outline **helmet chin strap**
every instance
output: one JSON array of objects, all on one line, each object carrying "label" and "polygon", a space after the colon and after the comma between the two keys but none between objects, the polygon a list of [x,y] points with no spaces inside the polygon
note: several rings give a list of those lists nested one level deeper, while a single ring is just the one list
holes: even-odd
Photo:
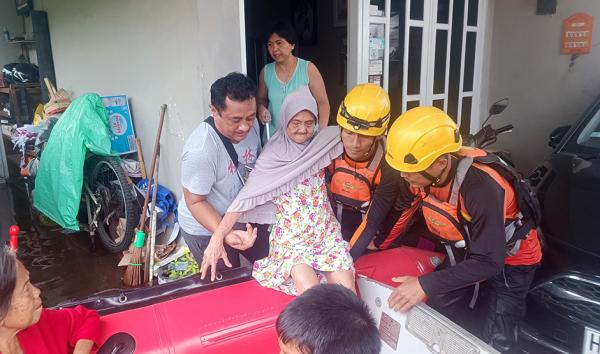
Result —
[{"label": "helmet chin strap", "polygon": [[440,185],[441,179],[449,165],[450,165],[450,161],[448,159],[448,162],[438,177],[436,177],[430,174],[424,170],[418,173],[420,174],[431,182],[431,186],[435,187]]},{"label": "helmet chin strap", "polygon": [[439,177],[434,177],[434,176],[425,171],[422,171],[418,173],[427,179],[431,182],[431,186],[435,186],[434,187],[440,182],[441,174],[443,174],[443,170]]}]

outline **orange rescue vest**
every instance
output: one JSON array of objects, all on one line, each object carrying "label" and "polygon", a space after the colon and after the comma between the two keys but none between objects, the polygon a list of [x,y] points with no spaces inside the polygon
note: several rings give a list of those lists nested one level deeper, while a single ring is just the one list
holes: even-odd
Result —
[{"label": "orange rescue vest", "polygon": [[412,192],[422,198],[422,212],[428,228],[432,233],[443,240],[459,245],[464,245],[463,240],[469,240],[468,230],[463,221],[470,222],[471,218],[460,197],[460,189],[469,168],[474,167],[486,173],[504,190],[504,212],[506,241],[510,246],[507,255],[514,255],[518,251],[521,239],[525,238],[534,225],[530,222],[524,223],[523,217],[518,208],[517,197],[513,185],[504,178],[498,171],[486,164],[477,162],[476,158],[486,156],[487,152],[477,149],[467,149],[463,148],[456,154],[461,158],[458,164],[454,181],[443,187],[437,188],[431,186],[428,193],[421,189],[411,188]]},{"label": "orange rescue vest", "polygon": [[345,207],[365,213],[368,208],[375,190],[380,180],[381,163],[385,154],[384,143],[383,139],[379,139],[374,143],[377,144],[376,150],[371,159],[363,164],[352,161],[348,161],[346,156],[343,155],[332,162],[331,169],[331,181],[330,190],[333,201],[338,207],[338,220],[341,216],[341,209]]}]

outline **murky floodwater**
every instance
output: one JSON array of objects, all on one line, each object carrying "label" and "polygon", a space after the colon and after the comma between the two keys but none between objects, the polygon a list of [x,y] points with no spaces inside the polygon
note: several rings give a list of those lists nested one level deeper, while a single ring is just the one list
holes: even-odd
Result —
[{"label": "murky floodwater", "polygon": [[15,223],[19,225],[22,231],[19,240],[18,258],[22,261],[29,270],[32,283],[39,287],[45,307],[51,307],[67,300],[84,298],[94,293],[108,289],[120,287],[123,269],[117,267],[119,256],[107,253],[98,242],[96,249],[92,250],[89,234],[82,232],[74,234],[64,234],[56,227],[32,226],[27,195],[23,181],[0,185],[0,235],[5,241],[8,234],[8,226]]}]

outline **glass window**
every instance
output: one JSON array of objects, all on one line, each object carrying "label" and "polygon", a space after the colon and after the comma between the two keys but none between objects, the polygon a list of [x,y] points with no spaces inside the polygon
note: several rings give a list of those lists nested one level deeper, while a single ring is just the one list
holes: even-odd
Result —
[{"label": "glass window", "polygon": [[370,16],[379,17],[384,17],[385,15],[385,0],[370,0]]},{"label": "glass window", "polygon": [[476,40],[476,32],[467,32],[466,38],[465,59],[464,68],[464,72],[463,91],[468,92],[473,90],[474,79],[474,75],[475,67],[474,69],[475,62]]},{"label": "glass window", "polygon": [[470,132],[471,113],[472,109],[472,97],[463,97],[462,102],[462,112],[460,124],[460,133],[464,136]]},{"label": "glass window", "polygon": [[591,117],[574,135],[565,147],[564,151],[580,154],[591,154],[600,159],[600,106],[596,105],[596,110]]},{"label": "glass window", "polygon": [[448,24],[449,22],[450,4],[450,0],[438,0],[437,7],[438,5],[437,12],[437,22],[439,23]]},{"label": "glass window", "polygon": [[369,82],[382,86],[383,85],[384,65],[385,34],[385,24],[370,24],[369,29],[369,63],[368,70]]},{"label": "glass window", "polygon": [[432,105],[437,108],[441,109],[439,110],[444,110],[444,99],[439,99],[437,100],[433,100]]},{"label": "glass window", "polygon": [[410,18],[413,20],[423,20],[424,16],[424,0],[411,0],[410,5]]},{"label": "glass window", "polygon": [[420,105],[420,101],[416,100],[418,101],[411,101],[407,102],[407,110],[411,110],[410,109],[418,107]]},{"label": "glass window", "polygon": [[446,89],[446,66],[447,50],[448,30],[436,30],[435,56],[434,77],[434,85],[433,90],[434,94],[440,94],[445,93]]},{"label": "glass window", "polygon": [[448,108],[447,112],[452,118],[456,117],[458,113],[460,82],[460,70],[462,55],[462,32],[464,21],[464,10],[465,0],[453,0],[452,21],[450,53],[449,82],[448,86],[449,90],[448,102],[447,106]]},{"label": "glass window", "polygon": [[468,18],[467,25],[470,26],[477,26],[478,20],[477,22],[478,12],[478,0],[469,0],[468,9]]},{"label": "glass window", "polygon": [[[389,40],[390,46],[388,76],[388,93],[392,102],[402,102],[402,95],[404,72],[403,68],[404,48],[405,31],[406,5],[405,1],[401,0],[391,0],[390,7],[391,14],[390,21],[390,36]],[[391,108],[391,116],[395,118],[399,116],[402,112],[402,104],[394,104]]]},{"label": "glass window", "polygon": [[408,84],[407,93],[411,95],[420,93],[421,73],[422,42],[423,32],[423,28],[419,27],[410,27],[409,32],[409,40],[408,63],[408,71],[407,75]]}]

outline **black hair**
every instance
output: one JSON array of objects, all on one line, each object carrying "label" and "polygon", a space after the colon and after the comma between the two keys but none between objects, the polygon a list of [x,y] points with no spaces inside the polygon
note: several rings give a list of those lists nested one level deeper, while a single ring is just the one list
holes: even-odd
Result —
[{"label": "black hair", "polygon": [[12,297],[16,286],[17,268],[16,256],[3,244],[0,248],[0,320],[6,316],[10,308]]},{"label": "black hair", "polygon": [[219,111],[225,109],[225,104],[226,98],[236,101],[242,102],[252,98],[256,97],[256,84],[245,75],[237,72],[232,72],[224,77],[220,78],[213,83],[210,88],[211,98],[211,104]]},{"label": "black hair", "polygon": [[378,354],[381,349],[381,342],[376,324],[366,304],[351,291],[341,285],[327,284],[322,284],[309,289],[290,303],[279,316],[276,323],[277,334],[283,343],[289,343],[305,354]]},{"label": "black hair", "polygon": [[280,37],[284,39],[293,46],[297,43],[297,36],[296,32],[292,26],[288,22],[282,21],[278,21],[272,25],[270,29],[267,34],[267,41],[272,34],[276,34]]}]

